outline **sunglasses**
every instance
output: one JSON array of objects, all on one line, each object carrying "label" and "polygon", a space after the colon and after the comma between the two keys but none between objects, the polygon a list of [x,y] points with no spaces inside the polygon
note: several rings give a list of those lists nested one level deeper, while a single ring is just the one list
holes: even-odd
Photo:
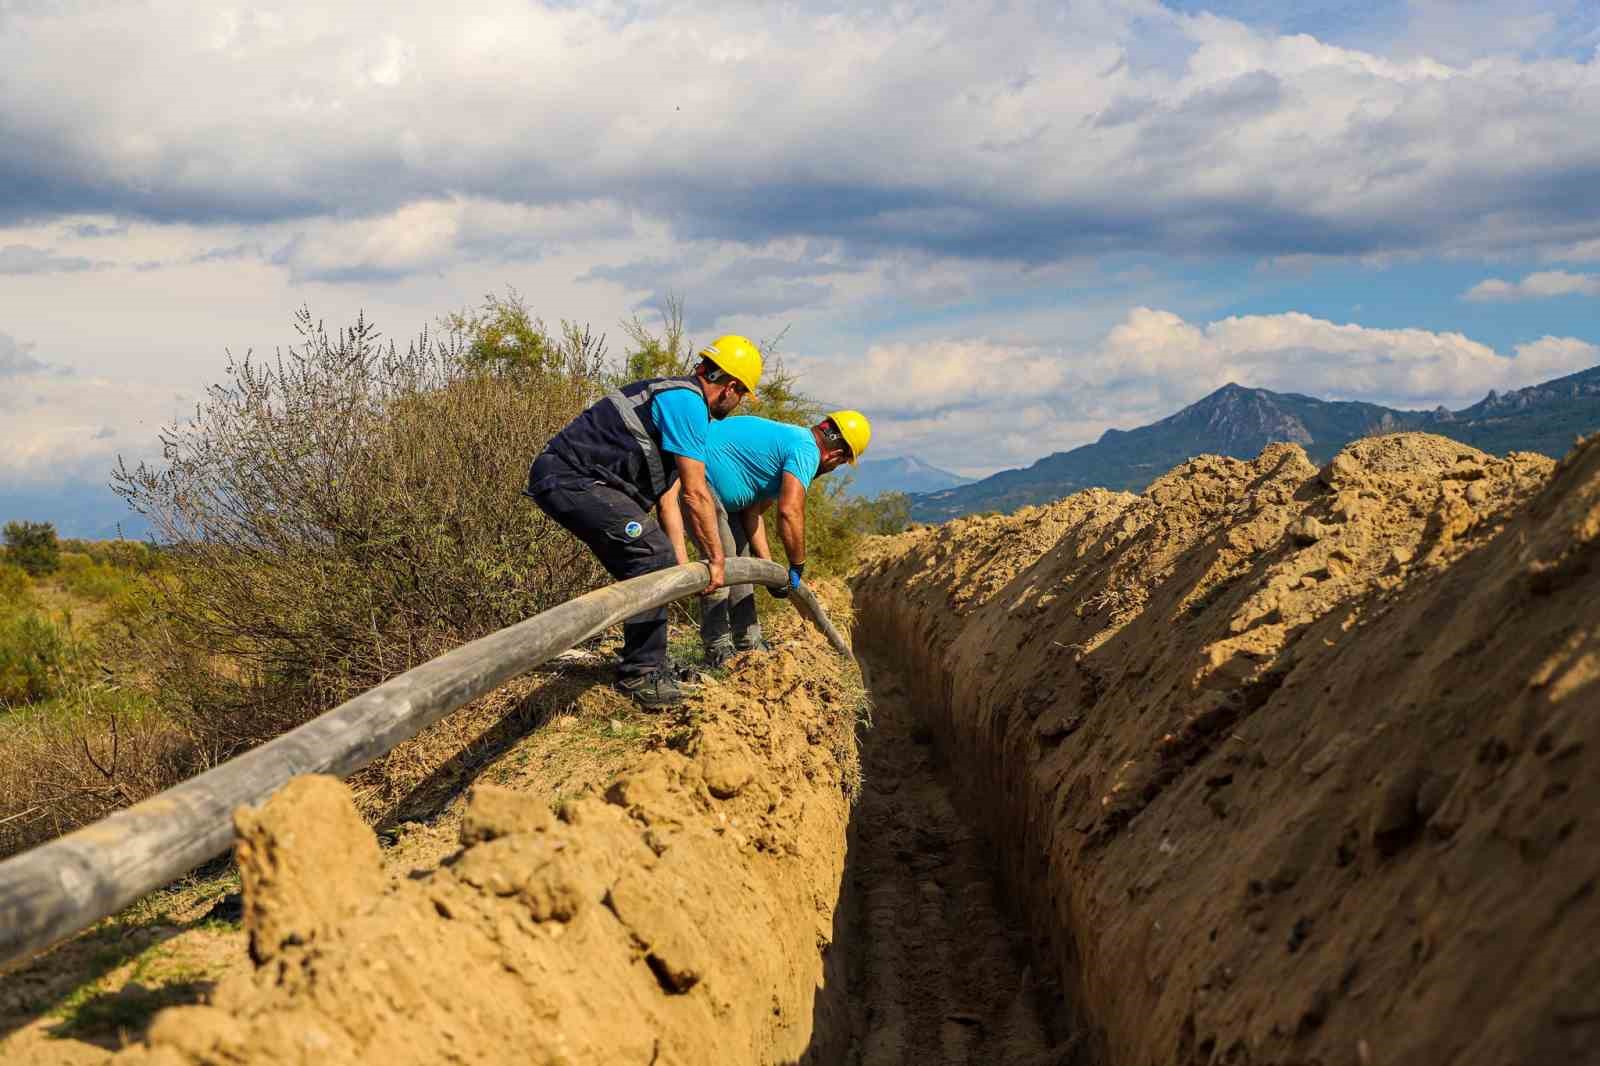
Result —
[{"label": "sunglasses", "polygon": [[749,388],[741,381],[719,368],[715,368],[706,375],[707,380],[715,384],[730,384],[736,395],[743,397],[749,394]]},{"label": "sunglasses", "polygon": [[849,457],[854,458],[853,451],[848,444],[833,422],[829,420],[822,424],[821,431],[825,441],[831,449],[836,448],[843,449]]}]

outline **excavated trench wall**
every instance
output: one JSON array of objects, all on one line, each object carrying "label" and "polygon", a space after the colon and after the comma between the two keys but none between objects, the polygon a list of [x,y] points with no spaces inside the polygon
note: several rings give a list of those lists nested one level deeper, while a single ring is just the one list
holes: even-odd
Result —
[{"label": "excavated trench wall", "polygon": [[1543,1063],[1600,1061],[1600,826],[1600,438],[1582,445],[1557,468],[1531,454],[1496,459],[1441,438],[1403,435],[1359,441],[1319,472],[1294,445],[1274,445],[1252,462],[1203,457],[1167,474],[1140,497],[1093,490],[1009,517],[967,519],[889,539],[854,578],[858,644],[902,665],[904,680],[1000,848],[1013,899],[1036,930],[1047,931],[1093,1061],[1108,1063]]}]

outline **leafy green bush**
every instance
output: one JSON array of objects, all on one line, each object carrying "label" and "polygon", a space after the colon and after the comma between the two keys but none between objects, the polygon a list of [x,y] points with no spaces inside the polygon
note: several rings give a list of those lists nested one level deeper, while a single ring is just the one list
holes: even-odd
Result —
[{"label": "leafy green bush", "polygon": [[54,525],[47,522],[13,521],[5,525],[3,533],[9,560],[23,569],[30,575],[36,577],[54,572],[58,565],[60,550]]},{"label": "leafy green bush", "polygon": [[93,601],[105,601],[126,593],[131,585],[132,579],[128,572],[105,562],[99,562],[87,555],[74,552],[63,552],[58,577],[65,589],[74,595]]},{"label": "leafy green bush", "polygon": [[17,565],[5,560],[0,560],[0,613],[7,608],[25,604],[32,601],[32,582],[27,572]]},{"label": "leafy green bush", "polygon": [[0,706],[12,706],[46,700],[58,694],[62,688],[68,655],[68,644],[53,624],[33,610],[23,609],[0,614]]},{"label": "leafy green bush", "polygon": [[124,539],[108,540],[89,540],[74,538],[66,538],[59,541],[62,553],[76,553],[87,557],[95,563],[121,570],[136,571],[149,571],[158,568],[161,556],[156,546],[142,542]]}]

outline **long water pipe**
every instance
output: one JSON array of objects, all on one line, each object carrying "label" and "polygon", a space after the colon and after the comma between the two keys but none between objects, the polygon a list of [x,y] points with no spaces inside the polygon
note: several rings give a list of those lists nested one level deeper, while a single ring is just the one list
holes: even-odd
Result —
[{"label": "long water pipe", "polygon": [[[408,670],[263,745],[99,821],[0,862],[0,964],[38,951],[113,913],[225,851],[231,845],[233,809],[262,802],[291,778],[306,773],[346,777],[453,711],[628,617],[701,592],[710,579],[703,563],[690,563],[616,583],[579,597]],[[773,562],[732,557],[725,562],[727,583],[781,586],[787,582],[787,570]],[[843,656],[852,653],[807,586],[802,585],[790,598]]]}]

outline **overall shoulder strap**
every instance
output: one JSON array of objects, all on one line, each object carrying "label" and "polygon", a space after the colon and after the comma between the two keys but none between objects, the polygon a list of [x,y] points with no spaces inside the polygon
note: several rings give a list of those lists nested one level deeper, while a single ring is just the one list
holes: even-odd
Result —
[{"label": "overall shoulder strap", "polygon": [[643,387],[630,386],[608,393],[606,398],[614,407],[628,431],[643,452],[653,492],[658,497],[666,491],[669,482],[661,449],[645,426],[639,411],[661,393],[677,389],[699,389],[695,379],[665,378],[637,383]]}]

